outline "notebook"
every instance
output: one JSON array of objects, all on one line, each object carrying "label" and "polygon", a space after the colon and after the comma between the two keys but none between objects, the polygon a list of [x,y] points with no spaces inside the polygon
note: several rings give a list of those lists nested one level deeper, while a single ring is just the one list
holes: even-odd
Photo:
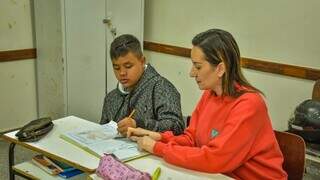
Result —
[{"label": "notebook", "polygon": [[117,122],[112,121],[107,124],[101,125],[94,128],[85,128],[75,129],[64,133],[60,135],[61,138],[70,143],[77,146],[91,154],[99,158],[103,156],[105,153],[109,154],[113,154],[122,161],[128,161],[148,154],[147,152],[138,150],[138,147],[136,143],[127,138],[116,138],[119,136],[117,130]]}]

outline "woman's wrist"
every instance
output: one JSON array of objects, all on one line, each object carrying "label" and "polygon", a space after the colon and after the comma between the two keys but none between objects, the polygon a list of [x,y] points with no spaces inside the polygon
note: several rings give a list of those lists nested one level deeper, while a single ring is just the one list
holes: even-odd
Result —
[{"label": "woman's wrist", "polygon": [[157,132],[150,132],[149,136],[156,141],[162,140],[161,139],[161,134]]}]

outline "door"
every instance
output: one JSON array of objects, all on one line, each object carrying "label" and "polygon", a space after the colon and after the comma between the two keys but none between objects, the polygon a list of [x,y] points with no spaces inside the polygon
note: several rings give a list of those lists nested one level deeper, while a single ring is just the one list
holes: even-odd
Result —
[{"label": "door", "polygon": [[[117,80],[114,77],[110,59],[109,58],[109,46],[115,36],[125,33],[130,33],[136,35],[142,42],[143,36],[143,22],[144,0],[97,0],[93,1],[89,0],[64,0],[64,26],[65,32],[64,37],[65,43],[65,56],[66,78],[66,97],[65,102],[67,106],[66,110],[68,115],[74,115],[92,121],[99,122],[100,120],[105,93],[115,88]],[[103,19],[111,19],[109,24],[103,23]]]},{"label": "door", "polygon": [[110,20],[111,25],[106,24],[107,30],[107,64],[107,92],[109,92],[116,87],[117,81],[114,75],[112,65],[109,54],[110,45],[112,41],[115,37],[114,35],[116,34],[116,36],[123,34],[133,34],[139,39],[142,44],[143,42],[144,18],[144,0],[107,0],[106,8],[107,10],[107,16],[106,18]]},{"label": "door", "polygon": [[66,93],[67,115],[74,115],[93,121],[97,121],[99,117],[99,111],[101,111],[101,104],[103,99],[105,88],[106,69],[105,66],[105,51],[106,47],[105,40],[105,27],[101,20],[105,17],[105,0],[97,0],[93,1],[87,0],[64,0],[65,36],[66,78]]}]

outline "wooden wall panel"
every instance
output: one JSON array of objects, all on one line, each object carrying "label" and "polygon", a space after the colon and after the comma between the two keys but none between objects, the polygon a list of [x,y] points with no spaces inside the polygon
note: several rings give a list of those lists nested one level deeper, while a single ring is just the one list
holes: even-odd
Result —
[{"label": "wooden wall panel", "polygon": [[[245,68],[271,73],[283,75],[292,77],[305,79],[312,80],[316,80],[320,79],[320,70],[318,69],[314,69],[306,67],[297,66],[278,63],[277,63],[261,60],[250,58],[242,57],[241,62],[241,66]],[[144,41],[144,49],[156,52],[164,53],[174,55],[185,57],[189,58],[190,56],[191,49],[169,45],[152,42],[146,41]]]},{"label": "wooden wall panel", "polygon": [[13,61],[17,60],[34,59],[36,58],[36,49],[34,48],[30,49],[22,49],[16,50],[4,51],[0,51],[0,62]]},{"label": "wooden wall panel", "polygon": [[[242,57],[241,62],[242,67],[255,70],[260,71],[277,74],[298,78],[306,79],[311,80],[316,80],[320,79],[320,70],[306,67],[291,65],[278,63],[250,58]],[[144,41],[144,49],[152,51],[179,56],[185,57],[189,58],[191,50],[188,48],[181,47],[163,44],[152,42]],[[35,48],[30,49],[26,49],[6,51],[0,51],[0,62],[29,59],[34,59],[37,57]]]}]

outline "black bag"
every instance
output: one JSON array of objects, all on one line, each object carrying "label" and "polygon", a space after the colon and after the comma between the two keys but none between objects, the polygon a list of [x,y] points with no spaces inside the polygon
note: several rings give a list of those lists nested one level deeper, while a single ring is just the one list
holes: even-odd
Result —
[{"label": "black bag", "polygon": [[34,142],[37,141],[43,137],[49,132],[52,130],[54,124],[52,123],[52,119],[49,117],[44,117],[46,118],[42,118],[34,120],[30,122],[21,128],[15,135],[20,141],[30,142]]}]

